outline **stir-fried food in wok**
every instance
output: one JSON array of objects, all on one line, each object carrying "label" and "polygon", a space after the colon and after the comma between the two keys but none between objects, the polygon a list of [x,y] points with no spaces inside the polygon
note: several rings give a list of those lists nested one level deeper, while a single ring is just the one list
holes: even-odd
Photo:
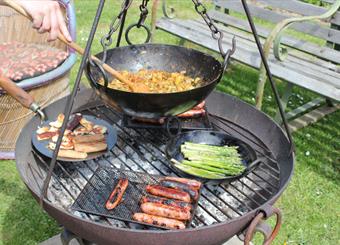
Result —
[{"label": "stir-fried food in wok", "polygon": [[[146,85],[149,90],[144,92],[153,93],[164,93],[179,92],[193,89],[201,86],[202,82],[201,78],[192,78],[185,75],[187,71],[175,72],[170,73],[165,71],[155,70],[150,70],[142,69],[135,73],[124,71],[120,71],[121,75],[134,84],[138,84],[142,83]],[[128,85],[123,83],[117,79],[113,79],[109,84],[108,87],[114,89],[126,91],[131,91]],[[103,78],[98,82],[104,86]]]}]

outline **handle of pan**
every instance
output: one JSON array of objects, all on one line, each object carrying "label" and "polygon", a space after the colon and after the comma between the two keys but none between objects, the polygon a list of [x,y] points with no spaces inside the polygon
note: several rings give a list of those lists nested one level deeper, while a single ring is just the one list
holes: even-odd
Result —
[{"label": "handle of pan", "polygon": [[260,164],[262,163],[265,158],[259,158],[255,160],[249,164],[243,173],[242,176],[244,176],[250,173],[256,169],[259,165]]},{"label": "handle of pan", "polygon": [[0,79],[0,87],[1,87],[10,95],[16,100],[23,106],[31,110],[35,113],[39,115],[42,121],[44,121],[46,117],[42,110],[41,110],[39,105],[34,101],[34,98],[23,89],[21,88],[11,80],[5,77],[1,76]]},{"label": "handle of pan", "polygon": [[[273,207],[269,205],[265,205],[258,213],[252,221],[247,229],[244,241],[244,245],[249,245],[255,233],[258,232],[262,233],[264,237],[263,245],[268,245],[272,244],[272,243],[276,237],[281,227],[282,221],[282,214],[279,208]],[[266,220],[270,217],[274,215],[275,213],[276,219],[276,223],[274,229],[273,229],[264,221]]]},{"label": "handle of pan", "polygon": [[87,69],[87,73],[90,79],[89,79],[91,84],[96,88],[98,89],[99,87],[99,85],[96,78],[93,76],[91,66],[93,67],[97,67],[101,73],[104,80],[104,86],[106,90],[108,88],[109,80],[108,76],[100,62],[101,61],[94,60],[90,60],[92,61],[88,61],[86,69]]}]

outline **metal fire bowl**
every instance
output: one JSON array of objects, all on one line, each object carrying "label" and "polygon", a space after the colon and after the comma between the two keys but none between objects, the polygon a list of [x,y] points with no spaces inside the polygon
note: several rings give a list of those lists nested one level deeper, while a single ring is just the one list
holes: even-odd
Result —
[{"label": "metal fire bowl", "polygon": [[[261,206],[237,218],[220,223],[202,227],[182,230],[167,231],[153,230],[138,230],[123,228],[118,228],[107,225],[86,220],[75,216],[69,213],[65,210],[57,207],[48,201],[44,201],[43,208],[54,218],[72,232],[81,237],[99,244],[146,244],[151,245],[174,244],[178,245],[183,244],[200,245],[217,244],[221,244],[245,229],[260,210],[267,210],[278,198],[287,186],[293,172],[294,162],[294,154],[290,153],[290,145],[282,129],[266,115],[240,100],[228,95],[216,92],[213,92],[207,99],[207,104],[209,113],[225,118],[244,127],[258,137],[268,148],[272,153],[278,162],[280,174],[280,182],[278,191],[266,202]],[[39,196],[39,183],[29,169],[28,161],[32,165],[36,164],[31,152],[31,132],[36,129],[39,123],[39,118],[35,117],[23,128],[16,145],[16,161],[17,167],[22,179],[35,198]],[[49,118],[55,118],[65,107],[66,99],[64,98],[47,107],[45,111]],[[77,108],[88,103],[93,99],[91,90],[86,90],[78,95],[74,108]]]}]

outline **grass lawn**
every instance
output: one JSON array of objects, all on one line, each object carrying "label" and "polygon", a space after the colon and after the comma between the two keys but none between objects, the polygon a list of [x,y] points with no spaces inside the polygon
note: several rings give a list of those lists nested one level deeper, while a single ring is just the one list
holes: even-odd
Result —
[{"label": "grass lawn", "polygon": [[[319,122],[293,134],[297,154],[296,158],[295,173],[289,187],[283,194],[276,205],[283,211],[284,217],[283,225],[277,239],[273,244],[326,244],[334,245],[340,243],[340,200],[339,196],[340,190],[340,111],[324,118]],[[11,245],[36,244],[59,232],[60,228],[57,223],[48,216],[38,205],[21,181],[16,170],[14,161],[0,161],[0,245]],[[238,97],[253,105],[257,78],[257,71],[253,69],[234,63],[219,85],[218,89]],[[95,10],[97,1],[87,0],[75,0],[78,20],[78,42],[84,47]],[[92,53],[100,52],[99,37],[107,32],[107,28],[110,21],[110,16],[117,13],[119,6],[118,1],[109,0],[107,4],[103,17],[98,29],[98,34],[93,46]],[[293,107],[303,104],[315,95],[301,89],[295,88],[289,107]],[[191,1],[172,1],[174,6],[182,10],[177,14],[181,17],[194,16]],[[275,114],[275,106],[269,86],[266,86],[264,103],[264,111],[271,115]],[[156,32],[156,42],[172,43],[177,44],[179,40],[174,37],[162,32]],[[127,20],[128,24],[138,20],[138,7],[139,1],[135,1],[132,7]],[[73,82],[77,71],[78,62],[71,76]],[[283,90],[284,83],[278,80],[279,91]],[[141,34],[135,33],[139,40],[143,39]],[[260,244],[258,235],[255,244]],[[86,83],[85,76],[82,81]]]}]

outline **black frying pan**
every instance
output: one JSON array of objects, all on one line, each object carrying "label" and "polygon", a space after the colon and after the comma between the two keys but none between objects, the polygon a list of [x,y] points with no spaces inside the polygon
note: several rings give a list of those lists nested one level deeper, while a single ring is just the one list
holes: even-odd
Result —
[{"label": "black frying pan", "polygon": [[[192,108],[206,98],[215,87],[227,66],[228,58],[233,51],[229,51],[223,64],[213,57],[196,50],[178,46],[159,44],[142,44],[122,47],[111,49],[107,51],[107,56],[106,63],[118,70],[124,70],[136,72],[142,68],[153,70],[161,70],[169,72],[177,72],[185,70],[190,77],[201,77],[205,83],[202,86],[188,91],[169,93],[144,93],[128,92],[109,88],[98,83],[99,79],[103,77],[109,82],[112,78],[108,77],[101,66],[97,62],[92,65],[89,61],[85,72],[92,87],[105,102],[131,116],[143,118],[150,118],[155,119],[163,117],[175,116]],[[95,56],[101,59],[104,53],[100,53]]]},{"label": "black frying pan", "polygon": [[[226,182],[230,182],[242,177],[246,175],[255,169],[261,162],[261,158],[257,159],[255,151],[247,144],[241,140],[221,132],[200,130],[196,130],[183,133],[170,140],[166,148],[166,154],[170,164],[171,168],[181,176],[191,178],[195,178],[203,182],[215,183]],[[220,146],[238,146],[238,151],[242,159],[242,163],[246,168],[242,174],[234,176],[227,176],[222,179],[214,180],[200,177],[188,174],[179,169],[175,167],[171,159],[181,162],[184,158],[184,157],[180,150],[180,146],[184,143],[189,141],[189,142],[206,144]]]}]

